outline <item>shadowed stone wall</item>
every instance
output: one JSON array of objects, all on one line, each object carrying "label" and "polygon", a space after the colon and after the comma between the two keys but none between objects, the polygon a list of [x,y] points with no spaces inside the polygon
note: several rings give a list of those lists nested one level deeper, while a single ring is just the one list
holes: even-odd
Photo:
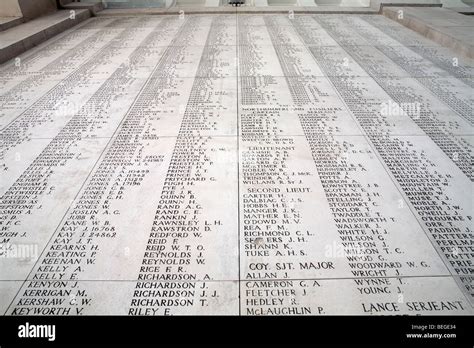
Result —
[{"label": "shadowed stone wall", "polygon": [[1,0],[0,5],[0,17],[23,17],[27,20],[33,19],[43,15],[49,13],[53,12],[57,10],[56,0]]},{"label": "shadowed stone wall", "polygon": [[18,0],[18,1],[23,17],[28,20],[41,16],[45,14],[53,12],[57,10],[56,0]]},{"label": "shadowed stone wall", "polygon": [[18,0],[2,0],[1,4],[0,5],[0,17],[17,17],[22,16],[20,7],[18,3]]}]

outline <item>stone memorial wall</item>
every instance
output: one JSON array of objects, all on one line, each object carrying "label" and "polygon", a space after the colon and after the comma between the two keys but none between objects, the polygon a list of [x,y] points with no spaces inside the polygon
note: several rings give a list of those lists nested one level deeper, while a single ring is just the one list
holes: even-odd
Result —
[{"label": "stone memorial wall", "polygon": [[473,62],[379,15],[218,15],[96,17],[54,38],[0,67],[0,312],[9,315],[79,315],[102,314],[133,315],[329,315],[338,314],[403,315],[474,314],[473,249]]}]

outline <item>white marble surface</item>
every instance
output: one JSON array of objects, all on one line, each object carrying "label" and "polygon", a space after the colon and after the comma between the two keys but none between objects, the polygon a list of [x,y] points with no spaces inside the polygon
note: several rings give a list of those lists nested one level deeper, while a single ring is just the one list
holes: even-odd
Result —
[{"label": "white marble surface", "polygon": [[0,66],[0,292],[0,312],[10,315],[85,314],[154,315],[223,314],[227,315],[440,314],[473,314],[473,225],[472,220],[473,62],[379,15],[202,15],[95,18]]}]

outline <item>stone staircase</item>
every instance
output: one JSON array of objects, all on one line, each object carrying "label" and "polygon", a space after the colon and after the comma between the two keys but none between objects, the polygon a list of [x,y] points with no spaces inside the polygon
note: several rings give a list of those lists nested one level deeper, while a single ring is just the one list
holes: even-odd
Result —
[{"label": "stone staircase", "polygon": [[30,21],[23,23],[21,19],[16,19],[12,26],[8,27],[4,30],[0,31],[0,64],[19,56],[22,53],[87,19],[91,17],[91,12],[87,9],[74,10],[73,16],[70,10],[59,10],[51,14],[46,15]]}]

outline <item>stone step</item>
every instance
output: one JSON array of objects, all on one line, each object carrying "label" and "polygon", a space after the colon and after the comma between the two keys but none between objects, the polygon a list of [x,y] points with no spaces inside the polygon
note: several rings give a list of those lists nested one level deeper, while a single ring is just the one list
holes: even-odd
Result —
[{"label": "stone step", "polygon": [[64,9],[70,10],[81,9],[88,9],[94,17],[96,14],[104,9],[104,6],[102,2],[98,1],[88,1],[86,2],[73,2],[60,5]]},{"label": "stone step", "polygon": [[52,14],[41,17],[0,32],[0,64],[5,62],[58,34],[70,28],[83,21],[91,16],[90,11],[85,9],[75,10],[75,17],[71,19],[69,10],[60,10]]},{"label": "stone step", "polygon": [[188,14],[219,14],[240,13],[244,14],[253,13],[282,13],[287,14],[291,11],[296,14],[316,14],[320,13],[333,14],[377,14],[379,10],[375,10],[369,7],[349,7],[327,6],[245,6],[235,7],[228,5],[216,7],[194,6],[175,6],[168,8],[116,8],[109,8],[100,12],[97,16],[120,16],[153,15],[164,15],[185,13]]},{"label": "stone step", "polygon": [[0,32],[11,28],[23,23],[23,18],[21,17],[0,17]]}]

